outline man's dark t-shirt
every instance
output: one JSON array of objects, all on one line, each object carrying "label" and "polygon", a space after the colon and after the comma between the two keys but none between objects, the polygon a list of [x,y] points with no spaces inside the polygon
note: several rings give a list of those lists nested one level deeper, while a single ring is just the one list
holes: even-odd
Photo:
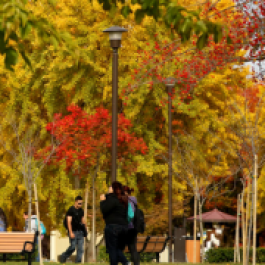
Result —
[{"label": "man's dark t-shirt", "polygon": [[[84,212],[82,208],[77,209],[73,206],[71,206],[68,211],[67,210],[66,216],[72,216],[72,223],[71,221],[72,227],[72,231],[82,231],[81,224],[82,217],[84,217]],[[68,220],[67,223],[68,225]]]}]

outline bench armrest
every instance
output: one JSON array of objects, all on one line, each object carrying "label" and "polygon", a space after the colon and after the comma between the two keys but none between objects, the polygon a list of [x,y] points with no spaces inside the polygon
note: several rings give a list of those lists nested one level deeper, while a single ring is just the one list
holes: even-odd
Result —
[{"label": "bench armrest", "polygon": [[139,253],[142,253],[146,248],[147,244],[151,237],[149,236],[147,236],[142,249]]},{"label": "bench armrest", "polygon": [[[22,253],[34,253],[35,251],[35,244],[37,243],[38,237],[39,232],[37,231],[36,230],[34,237],[34,241],[32,242],[28,241],[24,242],[24,244],[23,248]],[[31,251],[27,251],[25,248],[28,243],[33,245],[31,246],[33,246]]]},{"label": "bench armrest", "polygon": [[[23,248],[22,253],[34,253],[35,251],[35,243],[34,242],[26,241],[25,240]],[[25,250],[26,244],[32,244],[32,246],[33,246],[31,251],[27,251],[26,248]]]},{"label": "bench armrest", "polygon": [[168,236],[165,241],[164,245],[160,253],[162,253],[165,249],[167,244],[170,239],[170,238],[174,238],[172,237],[170,237]]}]

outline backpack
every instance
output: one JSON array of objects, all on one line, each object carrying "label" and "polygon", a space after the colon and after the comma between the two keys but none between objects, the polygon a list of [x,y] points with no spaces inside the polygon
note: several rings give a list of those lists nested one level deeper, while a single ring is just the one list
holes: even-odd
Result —
[{"label": "backpack", "polygon": [[137,203],[136,205],[133,201],[135,208],[134,217],[133,221],[134,229],[135,229],[137,233],[142,233],[140,234],[144,233],[145,229],[145,225],[144,214],[142,210],[138,208]]},{"label": "backpack", "polygon": [[66,214],[63,222],[63,224],[66,230],[68,230],[67,222],[66,221],[67,216]]},{"label": "backpack", "polygon": [[[46,229],[42,221],[40,221],[41,231],[41,235],[47,234],[46,233]],[[38,221],[39,220],[35,219],[35,222],[37,229],[38,232]]]},{"label": "backpack", "polygon": [[134,218],[134,212],[130,202],[128,204],[128,212],[127,219],[130,224]]}]

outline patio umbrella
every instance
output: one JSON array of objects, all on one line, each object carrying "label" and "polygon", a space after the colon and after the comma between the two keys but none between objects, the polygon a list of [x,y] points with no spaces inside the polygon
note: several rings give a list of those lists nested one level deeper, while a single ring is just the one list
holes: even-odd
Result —
[{"label": "patio umbrella", "polygon": [[[220,222],[236,222],[237,220],[237,218],[236,217],[225,213],[218,210],[219,209],[214,209],[214,210],[202,214],[202,221],[205,222],[211,222],[215,223]],[[192,221],[194,220],[194,216],[187,218],[188,221]],[[199,214],[198,216],[197,214],[196,220],[200,220]]]}]

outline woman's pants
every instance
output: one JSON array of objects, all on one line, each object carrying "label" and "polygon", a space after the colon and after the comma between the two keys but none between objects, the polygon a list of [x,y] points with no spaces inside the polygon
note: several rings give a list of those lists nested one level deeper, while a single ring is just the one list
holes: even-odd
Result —
[{"label": "woman's pants", "polygon": [[139,265],[140,263],[140,257],[137,251],[137,233],[135,229],[129,229],[127,235],[127,242],[128,248],[130,252],[132,261],[133,261],[134,265]]},{"label": "woman's pants", "polygon": [[107,224],[105,228],[105,234],[106,248],[109,254],[110,264],[111,265],[117,265],[119,261],[120,262],[124,265],[128,264],[128,261],[124,255],[123,252],[126,243],[127,225],[126,226],[115,224]]}]

